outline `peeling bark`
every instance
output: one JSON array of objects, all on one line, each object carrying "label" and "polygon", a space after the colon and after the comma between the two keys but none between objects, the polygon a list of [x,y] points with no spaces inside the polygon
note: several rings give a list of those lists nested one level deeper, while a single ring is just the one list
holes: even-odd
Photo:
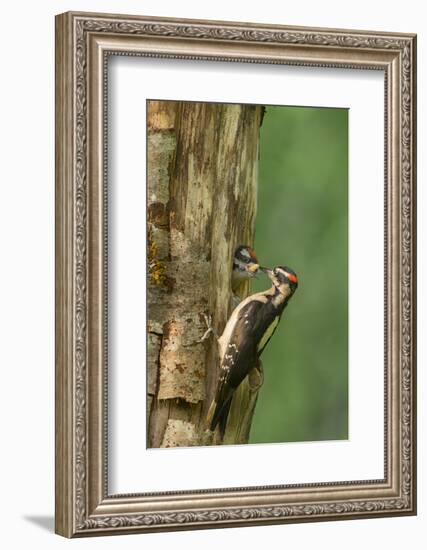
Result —
[{"label": "peeling bark", "polygon": [[[147,205],[149,265],[148,298],[148,447],[186,446],[219,443],[218,437],[206,432],[206,414],[214,394],[218,377],[218,352],[214,338],[198,344],[206,328],[203,314],[211,314],[215,331],[221,333],[230,314],[232,306],[231,275],[233,253],[238,244],[253,244],[256,209],[258,142],[263,107],[247,105],[229,105],[200,103],[151,101],[148,105],[148,173]],[[223,444],[247,442],[261,376],[256,370],[236,392]],[[242,291],[242,297],[248,290],[247,286]]]}]

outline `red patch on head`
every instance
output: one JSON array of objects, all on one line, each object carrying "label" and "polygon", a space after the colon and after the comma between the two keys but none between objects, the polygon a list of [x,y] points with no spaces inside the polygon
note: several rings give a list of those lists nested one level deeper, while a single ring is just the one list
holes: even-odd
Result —
[{"label": "red patch on head", "polygon": [[255,252],[251,247],[247,247],[247,249],[251,258],[255,261],[256,264],[257,262],[257,258]]},{"label": "red patch on head", "polygon": [[298,282],[297,276],[289,273],[287,273],[287,277],[291,282],[296,283]]}]

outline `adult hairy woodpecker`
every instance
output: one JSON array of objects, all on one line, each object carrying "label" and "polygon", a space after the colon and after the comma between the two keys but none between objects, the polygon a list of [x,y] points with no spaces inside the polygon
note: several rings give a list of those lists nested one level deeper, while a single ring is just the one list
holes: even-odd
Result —
[{"label": "adult hairy woodpecker", "polygon": [[267,268],[259,268],[270,277],[272,285],[269,290],[251,295],[242,301],[234,310],[226,325],[223,333],[219,339],[220,367],[220,374],[216,394],[208,415],[209,427],[213,432],[218,424],[223,438],[233,395],[240,384],[252,369],[257,366],[258,360],[277,327],[284,309],[298,286],[297,276],[293,270],[287,267],[278,266],[271,270]]},{"label": "adult hairy woodpecker", "polygon": [[232,281],[232,289],[234,293],[243,282],[255,276],[259,268],[259,264],[254,251],[251,247],[244,245],[240,245],[235,251],[233,260]]}]

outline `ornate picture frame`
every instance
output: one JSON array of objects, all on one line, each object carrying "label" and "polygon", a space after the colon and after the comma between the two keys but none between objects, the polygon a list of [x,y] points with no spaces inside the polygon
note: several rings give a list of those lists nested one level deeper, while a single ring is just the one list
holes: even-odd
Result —
[{"label": "ornate picture frame", "polygon": [[[56,533],[68,537],[256,525],[308,521],[411,515],[416,514],[416,70],[416,36],[409,34],[324,29],[67,12],[56,17],[56,511]],[[107,444],[106,299],[105,272],[107,259],[105,207],[107,86],[106,61],[111,55],[235,62],[347,68],[384,71],[385,81],[384,112],[385,212],[385,420],[384,479],[226,489],[117,495],[107,493]]]}]

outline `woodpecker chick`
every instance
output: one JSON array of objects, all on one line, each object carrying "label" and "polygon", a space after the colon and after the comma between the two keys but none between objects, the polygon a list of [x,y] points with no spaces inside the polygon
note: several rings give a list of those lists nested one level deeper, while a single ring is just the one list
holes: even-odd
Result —
[{"label": "woodpecker chick", "polygon": [[215,397],[208,414],[208,422],[213,432],[219,424],[221,436],[223,438],[234,392],[249,373],[257,365],[258,360],[277,327],[283,312],[298,285],[298,280],[294,271],[287,267],[278,266],[271,270],[267,268],[259,268],[270,277],[272,285],[269,290],[251,295],[242,301],[234,310],[226,325],[223,333],[219,339],[220,367],[220,374]]},{"label": "woodpecker chick", "polygon": [[233,260],[232,281],[232,289],[234,293],[243,282],[255,276],[259,268],[259,264],[254,251],[251,247],[244,245],[240,245],[235,251]]}]

